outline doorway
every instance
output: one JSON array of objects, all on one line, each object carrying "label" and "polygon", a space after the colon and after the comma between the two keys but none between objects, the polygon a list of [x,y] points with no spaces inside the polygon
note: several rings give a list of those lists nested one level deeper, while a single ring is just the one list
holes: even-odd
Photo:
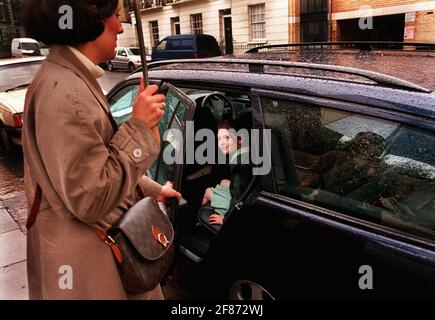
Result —
[{"label": "doorway", "polygon": [[223,50],[225,54],[233,54],[234,51],[233,44],[232,24],[231,9],[227,9],[225,10],[221,10],[221,15],[222,19],[221,19],[223,35],[223,42],[224,50]]}]

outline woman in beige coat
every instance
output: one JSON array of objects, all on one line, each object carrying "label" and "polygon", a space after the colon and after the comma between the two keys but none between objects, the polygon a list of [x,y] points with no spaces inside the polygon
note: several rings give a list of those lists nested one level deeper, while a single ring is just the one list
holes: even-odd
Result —
[{"label": "woman in beige coat", "polygon": [[[151,196],[162,202],[166,197],[181,197],[169,184],[162,186],[142,176],[159,153],[160,146],[156,127],[164,111],[164,95],[156,94],[157,86],[149,86],[139,93],[134,104],[132,116],[115,134],[108,117],[109,107],[96,78],[104,74],[97,64],[114,58],[118,34],[123,32],[119,16],[121,8],[118,0],[102,0],[52,1],[27,0],[23,21],[29,34],[38,40],[53,46],[50,53],[28,90],[26,99],[22,140],[23,144],[25,169],[25,190],[29,206],[33,203],[37,184],[42,190],[42,200],[36,221],[28,233],[27,251],[30,299],[163,299],[160,286],[140,296],[130,297],[124,291],[111,250],[105,243],[98,238],[93,228],[106,230],[120,218],[139,198],[135,188],[138,183],[146,195]],[[67,3],[72,10],[72,29],[62,27],[58,20],[62,18],[60,7]]]}]

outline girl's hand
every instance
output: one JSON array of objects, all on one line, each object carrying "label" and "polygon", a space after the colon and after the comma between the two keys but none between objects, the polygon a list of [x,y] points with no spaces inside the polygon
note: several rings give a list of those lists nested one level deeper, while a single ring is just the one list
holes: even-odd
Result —
[{"label": "girl's hand", "polygon": [[212,214],[211,216],[210,214],[209,220],[208,222],[213,225],[223,225],[223,222],[224,216],[219,214]]}]

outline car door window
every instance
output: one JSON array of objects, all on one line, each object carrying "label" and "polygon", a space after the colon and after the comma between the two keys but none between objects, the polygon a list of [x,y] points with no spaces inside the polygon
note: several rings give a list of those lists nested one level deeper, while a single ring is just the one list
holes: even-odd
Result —
[{"label": "car door window", "polygon": [[270,145],[272,168],[273,191],[280,194],[377,223],[394,227],[413,234],[422,235],[435,239],[435,135],[431,132],[395,122],[291,100],[262,97],[261,101],[266,129],[270,129],[272,138]]},{"label": "car door window", "polygon": [[191,39],[184,39],[181,41],[180,50],[195,50],[195,42],[193,38]]},{"label": "car door window", "polygon": [[[176,166],[181,163],[184,155],[185,147],[185,133],[186,121],[193,115],[195,103],[186,96],[180,91],[174,87],[166,84],[170,88],[166,94],[166,108],[165,113],[158,126],[159,132],[162,140],[161,145],[161,152],[158,161],[153,164],[150,169],[150,173],[155,180],[161,184],[176,180]],[[174,163],[166,159],[176,159],[180,160]]]},{"label": "car door window", "polygon": [[169,41],[167,46],[167,50],[180,50],[181,40],[178,39],[174,39]]},{"label": "car door window", "polygon": [[[169,152],[172,147],[173,152],[179,152],[184,150],[184,141],[180,141],[176,135],[174,130],[184,131],[187,118],[192,114],[195,103],[179,90],[168,84],[163,85],[170,89],[166,95],[166,107],[165,112],[160,121],[158,127],[161,139],[161,150],[166,150]],[[130,118],[132,112],[134,101],[138,92],[139,84],[132,84],[122,88],[109,99],[110,109],[117,124],[119,126]],[[163,155],[162,153],[158,161],[154,162],[150,168],[150,174],[156,181],[164,183],[167,181],[173,181],[174,177],[174,166],[171,164],[166,164],[164,159],[160,159]],[[166,141],[162,140],[166,137]]]},{"label": "car door window", "polygon": [[111,111],[114,118],[118,126],[119,126],[130,118],[132,111],[135,98],[138,92],[139,87],[138,83],[134,85],[130,85],[123,88],[112,97],[109,102]]},{"label": "car door window", "polygon": [[166,40],[162,40],[158,45],[156,48],[156,51],[164,51],[166,47],[167,42]]}]

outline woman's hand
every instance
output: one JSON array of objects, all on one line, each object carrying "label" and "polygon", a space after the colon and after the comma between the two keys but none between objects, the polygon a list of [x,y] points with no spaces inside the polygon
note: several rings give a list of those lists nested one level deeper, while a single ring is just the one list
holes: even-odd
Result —
[{"label": "woman's hand", "polygon": [[166,97],[162,94],[155,94],[158,90],[158,86],[154,85],[150,85],[145,88],[143,78],[142,78],[139,92],[134,102],[132,116],[137,118],[147,125],[151,129],[154,131],[164,113],[165,104],[164,102]]},{"label": "woman's hand", "polygon": [[209,216],[209,218],[208,222],[212,225],[223,225],[223,222],[224,216],[219,214],[213,214]]},{"label": "woman's hand", "polygon": [[170,198],[177,198],[177,200],[180,200],[182,196],[181,193],[177,192],[174,188],[173,190],[173,184],[170,182],[166,182],[166,183],[162,188],[160,194],[155,197],[154,199],[159,202],[163,202]]}]

